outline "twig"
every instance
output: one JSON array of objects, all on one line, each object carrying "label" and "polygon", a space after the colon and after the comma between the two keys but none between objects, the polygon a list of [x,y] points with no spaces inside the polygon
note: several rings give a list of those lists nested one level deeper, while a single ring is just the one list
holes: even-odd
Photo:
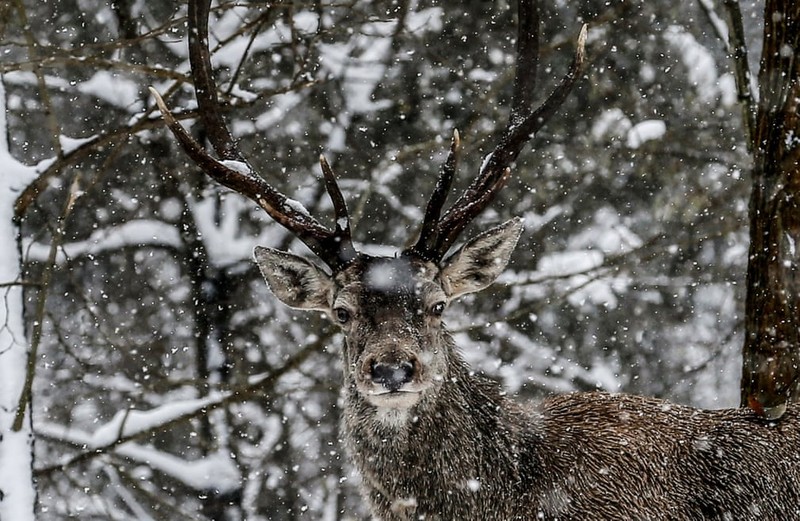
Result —
[{"label": "twig", "polygon": [[737,88],[743,108],[743,114],[747,135],[747,145],[750,152],[754,152],[755,142],[757,91],[757,85],[749,67],[748,54],[744,33],[741,10],[737,0],[724,0],[724,5],[729,15],[732,28],[729,35],[729,48],[733,51],[734,66]]},{"label": "twig", "polygon": [[40,287],[42,283],[33,281],[21,280],[16,281],[6,282],[0,283],[0,288],[5,288],[17,286],[28,287]]},{"label": "twig", "polygon": [[31,399],[33,380],[35,376],[37,358],[45,320],[45,305],[53,271],[56,265],[56,255],[63,240],[66,221],[72,210],[76,201],[81,196],[80,183],[80,174],[76,174],[70,187],[62,212],[57,221],[51,242],[48,260],[45,264],[41,278],[41,284],[38,294],[32,332],[30,348],[27,361],[25,382],[19,398],[16,415],[12,427],[13,431],[18,432],[22,429],[25,416]]}]

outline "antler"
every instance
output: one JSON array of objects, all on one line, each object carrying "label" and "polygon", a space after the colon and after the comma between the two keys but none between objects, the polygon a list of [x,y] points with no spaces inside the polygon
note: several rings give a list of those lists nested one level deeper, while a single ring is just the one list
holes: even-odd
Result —
[{"label": "antler", "polygon": [[516,70],[514,84],[513,105],[508,123],[498,144],[484,162],[476,178],[450,208],[440,217],[442,208],[454,176],[459,140],[458,132],[454,134],[449,155],[442,169],[436,187],[428,205],[418,241],[404,253],[437,261],[441,260],[467,225],[488,206],[510,177],[510,166],[516,159],[524,146],[539,129],[550,119],[566,98],[584,67],[587,26],[583,25],[578,38],[576,51],[570,68],[559,84],[542,104],[536,109],[529,109],[535,88],[536,70],[538,66],[538,27],[539,17],[538,4],[529,0],[520,0],[517,7],[519,16]]},{"label": "antler", "polygon": [[190,0],[188,9],[189,31],[189,56],[201,120],[206,130],[209,141],[221,160],[212,157],[178,122],[155,89],[149,88],[168,126],[191,159],[210,177],[221,184],[251,199],[267,212],[269,216],[296,236],[317,256],[335,271],[350,262],[357,254],[352,242],[350,222],[345,203],[334,174],[324,157],[320,157],[320,163],[327,191],[333,203],[335,214],[335,227],[331,230],[312,217],[301,204],[289,198],[275,189],[253,170],[241,153],[221,114],[208,46],[208,19],[211,0]]}]

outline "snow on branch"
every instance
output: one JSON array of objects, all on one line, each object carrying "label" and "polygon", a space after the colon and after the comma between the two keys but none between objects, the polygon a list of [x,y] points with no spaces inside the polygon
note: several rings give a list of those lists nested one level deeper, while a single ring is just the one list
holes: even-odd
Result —
[{"label": "snow on branch", "polygon": [[166,404],[147,411],[128,410],[118,412],[111,420],[97,428],[93,434],[89,435],[67,427],[37,423],[34,428],[37,434],[80,447],[82,451],[57,463],[36,469],[35,474],[41,476],[60,470],[112,450],[120,451],[119,447],[137,438],[143,437],[167,428],[177,423],[191,419],[228,404],[240,402],[269,391],[282,376],[296,368],[313,353],[319,351],[329,338],[323,335],[314,342],[308,344],[301,349],[281,367],[269,372],[249,378],[247,383],[229,391],[213,393],[203,398],[177,401]]},{"label": "snow on branch", "polygon": [[[181,240],[179,230],[174,225],[161,221],[149,219],[140,219],[95,231],[88,239],[64,244],[55,260],[57,264],[63,264],[69,259],[87,255],[95,255],[109,251],[114,251],[127,247],[155,246],[177,248],[181,247]],[[30,242],[23,247],[29,261],[47,261],[50,245],[34,242]]]},{"label": "snow on branch", "polygon": [[[238,489],[241,484],[241,474],[230,456],[218,451],[197,459],[189,460],[152,448],[133,443],[127,443],[116,448],[115,453],[131,460],[145,464],[161,473],[179,481],[193,490],[202,491],[213,490],[220,493],[225,493]],[[138,429],[144,430],[170,417],[195,410],[199,404],[197,399],[157,408],[151,411],[132,411],[127,415],[125,410],[117,414],[114,419],[93,434],[77,429],[51,424],[38,425],[36,433],[86,448],[100,447],[118,438],[115,429],[123,429],[128,435]]]}]

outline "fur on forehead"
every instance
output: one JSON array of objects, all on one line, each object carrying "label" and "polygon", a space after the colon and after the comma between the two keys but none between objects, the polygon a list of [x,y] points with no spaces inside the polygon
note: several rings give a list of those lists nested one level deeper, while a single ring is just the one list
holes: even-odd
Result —
[{"label": "fur on forehead", "polygon": [[419,283],[425,281],[432,281],[439,274],[439,268],[435,263],[411,256],[403,255],[395,257],[383,257],[360,255],[359,259],[343,270],[335,275],[336,286],[344,287],[358,282],[365,290],[383,293],[403,293],[416,290]]}]

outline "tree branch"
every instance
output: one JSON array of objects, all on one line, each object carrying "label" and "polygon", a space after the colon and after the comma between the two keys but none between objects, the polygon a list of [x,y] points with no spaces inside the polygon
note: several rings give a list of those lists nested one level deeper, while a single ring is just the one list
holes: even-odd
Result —
[{"label": "tree branch", "polygon": [[199,405],[195,409],[172,418],[162,423],[119,436],[112,441],[92,448],[87,451],[74,455],[59,463],[46,466],[34,470],[35,477],[40,477],[48,475],[56,471],[61,471],[80,463],[84,462],[111,451],[116,447],[127,442],[148,436],[184,422],[206,414],[210,411],[217,409],[232,403],[238,403],[267,393],[277,382],[282,376],[298,367],[312,354],[320,351],[330,338],[330,335],[321,335],[316,341],[305,346],[296,353],[282,366],[266,374],[251,379],[248,383],[235,387]]},{"label": "tree branch", "polygon": [[80,183],[80,172],[74,177],[65,201],[62,212],[57,221],[51,242],[48,260],[44,267],[37,299],[30,346],[26,368],[26,378],[18,401],[17,412],[12,427],[13,431],[18,432],[22,429],[27,407],[31,400],[33,380],[35,376],[36,364],[44,326],[45,308],[48,291],[56,263],[56,255],[63,240],[66,221],[72,210],[76,201],[81,196]]}]

